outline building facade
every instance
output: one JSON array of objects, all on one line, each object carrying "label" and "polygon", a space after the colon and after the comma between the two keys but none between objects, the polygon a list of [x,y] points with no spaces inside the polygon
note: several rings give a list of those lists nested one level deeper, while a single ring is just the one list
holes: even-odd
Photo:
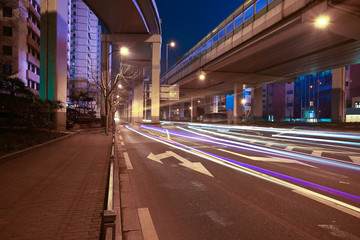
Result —
[{"label": "building facade", "polygon": [[39,94],[40,80],[40,0],[10,0],[1,3],[0,16],[0,57],[0,74],[3,76],[17,77],[23,80],[26,86],[33,90],[34,94]]},{"label": "building facade", "polygon": [[68,98],[69,102],[75,105],[84,105],[84,98],[93,99],[87,102],[88,108],[89,107],[99,114],[99,108],[98,104],[100,101],[99,97],[98,84],[101,78],[101,65],[100,61],[101,55],[101,29],[98,23],[98,19],[90,9],[80,0],[71,0],[70,6],[69,43],[69,48],[68,61],[69,65],[68,84],[69,91]]}]

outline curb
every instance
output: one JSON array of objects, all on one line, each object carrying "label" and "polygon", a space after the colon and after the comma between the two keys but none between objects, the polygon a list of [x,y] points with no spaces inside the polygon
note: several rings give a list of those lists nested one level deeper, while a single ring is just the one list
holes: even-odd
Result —
[{"label": "curb", "polygon": [[35,145],[31,147],[11,153],[8,154],[0,157],[0,163],[3,163],[4,161],[12,159],[23,155],[23,154],[31,152],[38,149],[39,148],[43,147],[48,146],[57,142],[73,136],[79,133],[81,131],[77,131],[75,132],[71,132],[67,135],[51,140],[50,141]]}]

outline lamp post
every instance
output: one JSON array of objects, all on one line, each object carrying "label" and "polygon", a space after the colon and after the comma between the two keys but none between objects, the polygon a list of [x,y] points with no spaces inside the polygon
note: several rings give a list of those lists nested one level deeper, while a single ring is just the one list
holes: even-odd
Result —
[{"label": "lamp post", "polygon": [[[170,41],[172,42],[166,44],[166,74],[165,72],[166,85],[168,82],[167,78],[166,75],[167,77],[168,65],[168,52],[169,46],[173,48],[176,45],[174,41]],[[169,102],[169,122],[171,119],[171,105]]]},{"label": "lamp post", "polygon": [[166,73],[168,70],[168,52],[169,46],[173,48],[175,47],[175,43],[176,42],[172,41],[171,42],[166,44]]}]

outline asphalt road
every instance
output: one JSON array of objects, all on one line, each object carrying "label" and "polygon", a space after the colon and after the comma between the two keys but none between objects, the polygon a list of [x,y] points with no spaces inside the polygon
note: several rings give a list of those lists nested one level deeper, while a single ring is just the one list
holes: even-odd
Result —
[{"label": "asphalt road", "polygon": [[137,127],[132,128],[120,127],[122,140],[129,156],[128,166],[129,175],[137,208],[149,210],[153,226],[159,239],[282,239],[360,239],[360,166],[356,163],[360,155],[359,138],[355,135],[341,135],[335,136],[324,133],[314,136],[307,132],[282,132],[266,129],[210,129],[203,126],[184,126],[180,129],[172,125],[161,127],[152,127],[148,129]]}]

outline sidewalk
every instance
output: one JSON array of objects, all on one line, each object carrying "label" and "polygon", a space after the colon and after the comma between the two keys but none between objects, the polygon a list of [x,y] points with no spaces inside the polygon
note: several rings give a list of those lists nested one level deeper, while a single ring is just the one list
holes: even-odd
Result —
[{"label": "sidewalk", "polygon": [[44,146],[6,161],[0,161],[0,187],[1,191],[0,206],[0,239],[94,239],[98,240],[100,236],[102,213],[104,205],[108,171],[108,162],[111,145],[111,136],[105,136],[102,128],[84,130],[77,134],[48,146]]}]

